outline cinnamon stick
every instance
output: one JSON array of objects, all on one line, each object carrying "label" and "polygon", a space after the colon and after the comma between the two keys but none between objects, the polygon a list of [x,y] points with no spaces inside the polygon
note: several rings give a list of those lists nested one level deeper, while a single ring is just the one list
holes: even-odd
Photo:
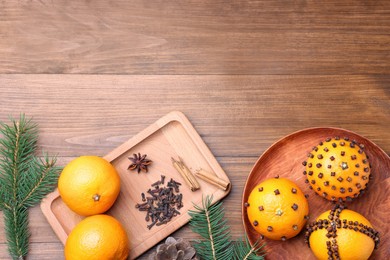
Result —
[{"label": "cinnamon stick", "polygon": [[212,173],[206,171],[202,169],[200,169],[195,172],[195,174],[196,176],[207,182],[220,188],[225,191],[229,189],[230,185],[230,183],[218,177]]},{"label": "cinnamon stick", "polygon": [[190,187],[191,191],[195,191],[199,189],[200,187],[199,183],[197,181],[190,170],[188,168],[184,163],[182,159],[179,156],[179,161],[178,161],[173,158],[171,158],[173,166],[181,175],[185,181],[188,186]]},{"label": "cinnamon stick", "polygon": [[179,157],[180,162],[179,162],[181,165],[184,171],[188,177],[190,181],[195,189],[196,190],[200,189],[200,186],[198,182],[192,173],[189,169],[184,163],[181,157]]}]

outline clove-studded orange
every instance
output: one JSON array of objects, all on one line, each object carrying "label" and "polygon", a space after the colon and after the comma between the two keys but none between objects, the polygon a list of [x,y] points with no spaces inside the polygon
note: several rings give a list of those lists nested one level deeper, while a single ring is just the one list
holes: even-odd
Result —
[{"label": "clove-studded orange", "polygon": [[102,158],[97,156],[82,156],[73,160],[65,166],[59,178],[58,185],[58,189],[61,197],[65,204],[73,211],[82,216],[88,216],[102,213],[108,210],[114,203],[120,192],[120,179],[116,170],[109,162]]},{"label": "clove-studded orange", "polygon": [[309,210],[307,199],[298,186],[290,180],[283,178],[271,178],[257,185],[251,192],[246,203],[245,204],[249,221],[254,229],[262,236],[275,240],[285,240],[295,236],[299,233],[304,226],[308,218]]},{"label": "clove-studded orange", "polygon": [[305,241],[309,246],[317,259],[342,259],[351,260],[368,259],[372,253],[374,249],[378,247],[380,241],[379,234],[376,230],[374,230],[370,222],[360,214],[354,211],[346,209],[341,205],[336,205],[334,209],[323,213],[312,223],[307,226],[307,230],[305,234]]},{"label": "clove-studded orange", "polygon": [[363,144],[359,144],[354,140],[350,140],[346,137],[344,138],[337,137],[333,138],[327,138],[324,142],[320,142],[308,155],[308,159],[302,163],[306,168],[303,173],[307,176],[307,181],[312,189],[321,196],[332,201],[350,201],[363,193],[367,186],[370,178],[371,169],[368,156],[365,153]]}]

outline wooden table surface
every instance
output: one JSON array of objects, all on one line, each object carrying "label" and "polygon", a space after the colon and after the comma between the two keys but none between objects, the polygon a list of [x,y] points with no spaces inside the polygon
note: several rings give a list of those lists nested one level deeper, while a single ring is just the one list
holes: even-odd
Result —
[{"label": "wooden table surface", "polygon": [[[309,127],[324,126],[340,127],[357,132],[377,144],[389,155],[390,147],[390,0],[367,1],[340,0],[322,1],[156,1],[98,0],[42,1],[0,1],[0,121],[7,121],[9,114],[16,117],[23,111],[40,125],[39,148],[59,157],[59,164],[64,165],[77,156],[89,154],[102,156],[172,110],[182,111],[190,120],[231,180],[234,187],[228,197],[223,200],[234,239],[244,234],[241,217],[241,198],[246,178],[258,157],[277,140],[295,131]],[[63,247],[44,217],[39,207],[30,209],[31,244],[28,259],[63,259]],[[6,247],[3,218],[0,212],[0,259],[10,259]],[[189,239],[199,238],[186,226],[172,235]],[[152,251],[150,250],[139,259],[145,259]]]}]

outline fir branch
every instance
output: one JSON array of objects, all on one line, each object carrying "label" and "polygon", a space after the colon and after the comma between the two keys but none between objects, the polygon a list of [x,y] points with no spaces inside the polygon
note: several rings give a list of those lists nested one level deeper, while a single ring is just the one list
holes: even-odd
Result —
[{"label": "fir branch", "polygon": [[247,236],[248,235],[245,235],[245,239],[241,239],[237,241],[234,245],[234,253],[235,259],[244,260],[263,260],[264,258],[262,254],[262,249],[264,245],[259,243],[259,239],[254,245],[251,245]]},{"label": "fir branch", "polygon": [[20,179],[20,175],[28,169],[31,161],[34,157],[34,153],[36,149],[36,145],[38,137],[37,126],[30,120],[25,119],[24,115],[21,115],[19,121],[12,120],[11,126],[0,122],[0,131],[3,137],[0,141],[0,156],[2,157],[0,167],[0,175],[1,175],[5,190],[12,193],[12,197],[9,197],[9,203],[14,204],[17,202],[17,197]]},{"label": "fir branch", "polygon": [[3,210],[5,227],[6,234],[9,252],[12,258],[16,260],[16,259],[21,260],[26,256],[28,251],[29,237],[30,236],[28,228],[28,212],[27,208],[22,208],[12,207],[12,210],[7,209]]},{"label": "fir branch", "polygon": [[206,196],[206,198],[202,199],[202,207],[194,205],[195,210],[188,211],[191,217],[190,222],[190,226],[193,231],[205,239],[196,241],[195,240],[194,248],[196,249],[197,253],[202,259],[211,260],[229,259],[246,260],[262,260],[264,256],[258,255],[262,253],[261,249],[265,245],[260,245],[259,241],[252,246],[250,244],[246,235],[244,240],[240,240],[233,243],[230,240],[230,228],[227,223],[227,221],[224,217],[224,210],[220,201],[213,205],[212,204],[212,197]]},{"label": "fir branch", "polygon": [[19,188],[19,205],[23,207],[31,207],[36,205],[51,191],[56,187],[58,178],[58,174],[62,168],[55,166],[56,158],[49,158],[46,154],[43,158],[34,158],[30,168],[26,174],[21,180]]},{"label": "fir branch", "polygon": [[27,254],[29,241],[28,218],[28,208],[37,204],[41,201],[44,196],[53,190],[56,185],[60,168],[55,166],[55,159],[51,159],[47,155],[42,159],[38,159],[34,154],[37,147],[38,134],[37,125],[32,123],[31,119],[26,119],[22,114],[18,121],[11,119],[12,123],[9,125],[0,122],[0,133],[3,137],[0,140],[0,208],[4,214],[4,220],[9,252],[13,259],[23,259]]},{"label": "fir branch", "polygon": [[197,205],[194,205],[196,211],[189,211],[190,217],[191,215],[190,226],[193,231],[203,237],[206,240],[198,241],[193,245],[199,256],[204,259],[211,259],[215,260],[220,259],[232,259],[233,255],[233,248],[231,247],[230,236],[230,231],[225,218],[224,220],[224,212],[222,208],[222,204],[220,202],[212,205],[212,197],[207,196],[202,202],[202,208]]}]

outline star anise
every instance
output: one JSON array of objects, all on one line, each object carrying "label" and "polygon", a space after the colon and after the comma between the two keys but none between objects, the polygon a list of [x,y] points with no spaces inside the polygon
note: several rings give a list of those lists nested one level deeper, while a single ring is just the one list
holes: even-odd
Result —
[{"label": "star anise", "polygon": [[133,163],[129,165],[128,170],[134,170],[136,169],[139,174],[141,171],[141,170],[147,173],[148,171],[148,170],[147,166],[151,164],[152,162],[151,160],[147,159],[146,158],[147,155],[145,154],[141,156],[141,155],[139,152],[137,156],[137,154],[133,154],[134,157],[129,157],[128,159]]}]

